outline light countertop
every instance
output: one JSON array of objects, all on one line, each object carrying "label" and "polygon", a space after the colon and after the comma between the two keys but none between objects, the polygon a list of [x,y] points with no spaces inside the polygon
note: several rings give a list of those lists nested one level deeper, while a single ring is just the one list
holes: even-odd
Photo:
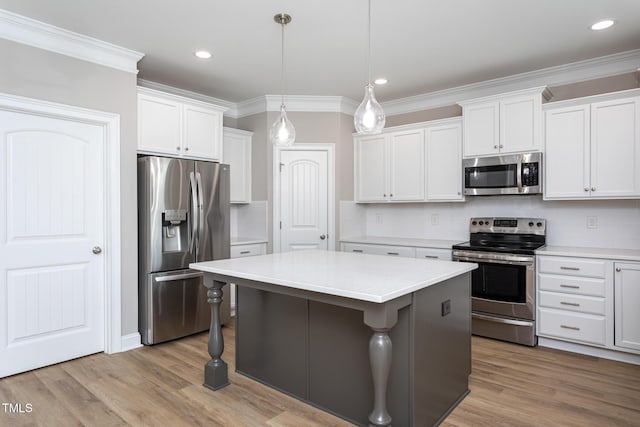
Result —
[{"label": "light countertop", "polygon": [[341,237],[339,242],[346,243],[379,244],[388,245],[405,246],[431,248],[446,249],[451,249],[453,245],[463,242],[465,240],[448,240],[428,239],[406,238],[387,237],[369,236],[350,236],[346,237]]},{"label": "light countertop", "polygon": [[383,303],[459,275],[472,271],[478,265],[470,263],[397,257],[318,250],[278,253],[259,256],[194,263],[190,264],[190,268],[202,271],[332,295],[377,303]]},{"label": "light countertop", "polygon": [[546,246],[535,251],[536,255],[542,255],[565,256],[589,258],[597,258],[628,261],[640,261],[640,250],[621,249],[611,248],[597,248],[581,247],[559,246]]}]

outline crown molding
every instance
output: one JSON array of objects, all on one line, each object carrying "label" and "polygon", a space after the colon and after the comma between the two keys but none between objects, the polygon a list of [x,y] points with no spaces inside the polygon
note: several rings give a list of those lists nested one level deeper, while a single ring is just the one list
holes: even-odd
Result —
[{"label": "crown molding", "polygon": [[192,99],[221,107],[225,110],[224,115],[228,115],[229,111],[236,108],[236,104],[232,102],[190,91],[159,83],[139,78],[137,80],[138,86],[187,98]]},{"label": "crown molding", "polygon": [[68,56],[127,72],[138,74],[137,63],[144,55],[144,54],[80,34],[57,27],[0,9],[0,37],[9,40]]},{"label": "crown molding", "polygon": [[[288,112],[335,112],[353,115],[358,105],[358,103],[352,99],[340,96],[315,96],[293,95],[286,95],[285,100],[286,108]],[[282,95],[265,95],[237,103],[235,109],[230,110],[228,115],[235,118],[239,118],[261,113],[266,112],[274,112],[279,111],[282,101]]]},{"label": "crown molding", "polygon": [[515,75],[447,89],[381,103],[387,116],[391,116],[453,105],[461,101],[515,91],[537,86],[557,86],[637,71],[640,65],[640,49],[629,51],[586,60]]}]

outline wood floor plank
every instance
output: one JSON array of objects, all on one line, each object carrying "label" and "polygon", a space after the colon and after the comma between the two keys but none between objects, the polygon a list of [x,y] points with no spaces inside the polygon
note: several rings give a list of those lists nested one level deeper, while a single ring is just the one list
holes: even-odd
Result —
[{"label": "wood floor plank", "polygon": [[[10,403],[31,403],[32,413],[0,413],[0,426],[138,426],[321,427],[346,427],[350,423],[263,385],[235,372],[235,329],[233,323],[223,328],[225,347],[224,358],[229,366],[230,386],[215,392],[202,386],[204,365],[209,359],[206,333],[114,355],[98,354],[0,380],[0,401]],[[533,348],[477,337],[472,337],[472,373],[470,377],[470,393],[441,425],[449,427],[483,427],[506,426],[529,427],[574,427],[607,426],[640,427],[640,366],[539,347]]]}]

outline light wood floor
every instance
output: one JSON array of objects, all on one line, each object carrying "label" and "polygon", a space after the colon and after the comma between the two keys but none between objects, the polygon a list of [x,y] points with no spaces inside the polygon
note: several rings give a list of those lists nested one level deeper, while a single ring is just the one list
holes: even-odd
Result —
[{"label": "light wood floor", "polygon": [[[224,358],[228,363],[231,385],[214,393],[202,386],[203,367],[208,358],[206,348],[207,334],[200,334],[172,342],[113,355],[98,354],[0,380],[0,403],[31,403],[31,413],[7,414],[6,405],[0,406],[0,426],[116,426],[120,425],[179,426],[260,426],[283,427],[346,426],[350,424],[234,373],[234,330],[232,326],[223,328],[226,342]],[[470,378],[470,393],[441,425],[448,426],[640,426],[640,366],[631,365],[542,348],[530,348],[473,336],[473,373]]]}]

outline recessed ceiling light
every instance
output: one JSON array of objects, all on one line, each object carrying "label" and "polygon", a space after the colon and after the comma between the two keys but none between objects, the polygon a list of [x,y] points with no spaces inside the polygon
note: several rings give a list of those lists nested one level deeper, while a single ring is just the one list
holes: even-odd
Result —
[{"label": "recessed ceiling light", "polygon": [[212,55],[210,52],[203,50],[198,50],[193,53],[194,55],[195,56],[200,59],[209,59],[213,56]]},{"label": "recessed ceiling light", "polygon": [[383,85],[387,83],[389,81],[385,78],[378,78],[374,80],[374,83],[377,85]]},{"label": "recessed ceiling light", "polygon": [[590,29],[595,31],[602,30],[609,28],[615,24],[615,20],[606,19],[608,20],[603,20],[595,23],[591,25]]}]

